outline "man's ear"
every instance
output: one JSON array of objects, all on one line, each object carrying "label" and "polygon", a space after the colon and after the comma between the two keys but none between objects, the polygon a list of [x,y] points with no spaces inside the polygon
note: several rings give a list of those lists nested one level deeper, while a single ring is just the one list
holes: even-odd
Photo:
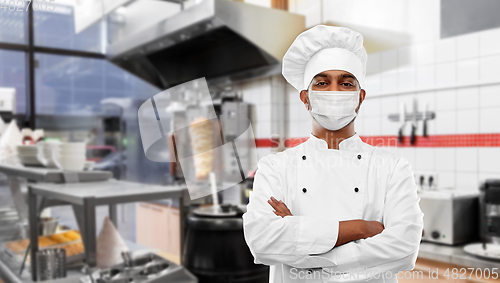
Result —
[{"label": "man's ear", "polygon": [[356,112],[357,114],[358,112],[360,107],[365,98],[366,94],[365,90],[363,89],[360,90],[359,101],[358,105],[355,110]]},{"label": "man's ear", "polygon": [[364,101],[366,94],[365,90],[363,89],[360,90],[360,95],[359,100],[360,98],[359,102],[360,104]]},{"label": "man's ear", "polygon": [[300,93],[300,99],[304,104],[307,110],[309,110],[309,106],[307,97],[308,93],[308,91],[306,90],[302,90]]}]

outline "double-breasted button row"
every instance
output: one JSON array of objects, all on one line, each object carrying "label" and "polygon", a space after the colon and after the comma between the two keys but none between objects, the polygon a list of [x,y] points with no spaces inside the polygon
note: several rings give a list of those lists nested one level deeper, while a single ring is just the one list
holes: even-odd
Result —
[{"label": "double-breasted button row", "polygon": [[[308,191],[306,190],[308,189],[304,188],[302,189],[303,193],[306,193]],[[304,160],[308,159],[307,158],[306,155],[303,155],[302,158]]]},{"label": "double-breasted button row", "polygon": [[[358,159],[361,159],[362,157],[359,153],[357,156]],[[304,154],[302,157],[303,160],[306,160],[307,158]]]},{"label": "double-breasted button row", "polygon": [[[360,191],[359,190],[358,187],[355,187],[354,190],[356,192]],[[304,188],[301,190],[305,193],[308,191],[306,190],[308,189]]]},{"label": "double-breasted button row", "polygon": [[[355,187],[354,190],[356,193],[360,191],[359,190],[358,187]],[[308,191],[306,190],[308,189],[304,188],[302,189],[303,193],[305,193]],[[302,158],[304,160],[308,159],[307,158],[306,155],[303,155]],[[361,155],[359,153],[357,156],[358,159],[361,159]]]}]

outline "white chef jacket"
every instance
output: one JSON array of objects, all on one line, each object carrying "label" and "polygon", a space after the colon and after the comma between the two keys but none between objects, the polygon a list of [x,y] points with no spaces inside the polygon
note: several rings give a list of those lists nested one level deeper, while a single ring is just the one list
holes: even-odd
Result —
[{"label": "white chef jacket", "polygon": [[[419,206],[420,199],[417,193],[417,187],[411,167],[405,158],[382,148],[374,147],[363,142],[357,134],[341,141],[338,149],[328,149],[327,142],[311,134],[307,141],[295,147],[276,154],[267,155],[259,160],[246,212],[243,216],[245,239],[257,264],[270,265],[270,283],[287,282],[397,282],[396,272],[414,269],[423,227],[423,214]],[[382,233],[335,247],[338,237],[339,221],[352,219],[375,220],[383,223],[385,228]],[[274,214],[274,210],[267,201],[272,196],[285,203],[293,216],[280,217]]]}]

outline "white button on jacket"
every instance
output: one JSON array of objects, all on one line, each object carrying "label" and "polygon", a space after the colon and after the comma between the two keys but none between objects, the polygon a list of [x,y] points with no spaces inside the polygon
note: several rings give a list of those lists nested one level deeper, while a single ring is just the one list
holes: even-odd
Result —
[{"label": "white button on jacket", "polygon": [[[243,216],[245,239],[257,263],[270,266],[270,283],[305,282],[397,282],[396,272],[413,269],[417,257],[423,226],[423,214],[420,209],[417,188],[411,167],[406,159],[389,151],[366,144],[356,134],[340,142],[339,150],[329,149],[325,141],[310,134],[310,138],[304,143],[276,154],[271,154],[260,159],[246,212]],[[338,235],[339,221],[352,219],[375,220],[383,223],[385,228],[382,233],[335,247]],[[273,196],[284,202],[292,214],[283,218],[274,214],[274,210],[267,201]]]}]

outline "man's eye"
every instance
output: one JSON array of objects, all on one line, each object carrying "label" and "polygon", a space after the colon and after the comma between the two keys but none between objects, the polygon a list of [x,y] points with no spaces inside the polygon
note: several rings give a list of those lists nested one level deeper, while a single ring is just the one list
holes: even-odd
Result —
[{"label": "man's eye", "polygon": [[349,83],[342,83],[342,85],[349,87],[355,86],[353,84]]},{"label": "man's eye", "polygon": [[318,82],[317,85],[325,85],[325,82]]}]

